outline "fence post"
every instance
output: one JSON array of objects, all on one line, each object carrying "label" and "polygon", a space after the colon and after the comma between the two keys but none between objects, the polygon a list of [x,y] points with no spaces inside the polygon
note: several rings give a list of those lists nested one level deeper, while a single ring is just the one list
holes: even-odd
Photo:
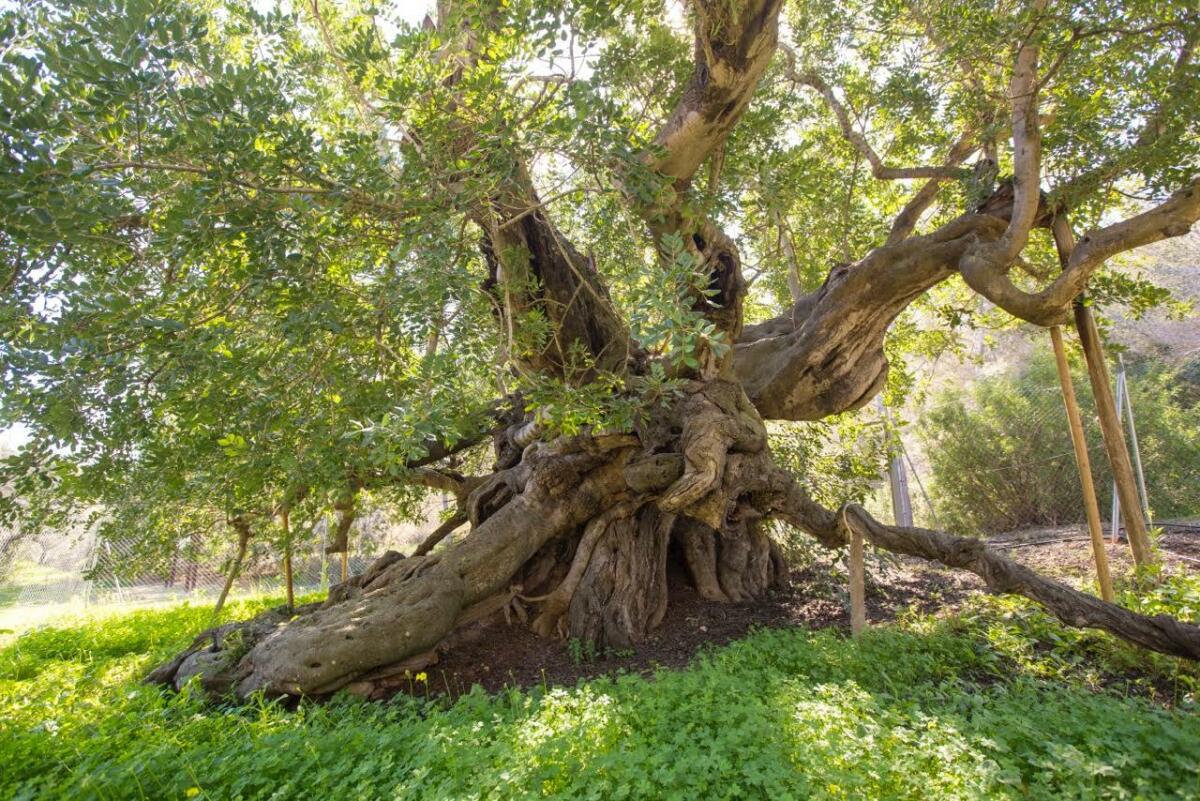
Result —
[{"label": "fence post", "polygon": [[1130,443],[1135,471],[1141,498],[1144,517],[1149,525],[1152,521],[1151,512],[1137,435],[1131,397],[1128,388],[1129,384],[1126,376],[1125,367],[1122,354],[1118,354],[1118,364],[1120,384],[1123,394],[1126,421],[1129,427]]},{"label": "fence post", "polygon": [[[1121,502],[1115,477],[1112,482],[1112,498],[1110,522],[1110,533],[1111,541],[1115,544],[1119,542]],[[1119,362],[1116,392],[1116,412],[1119,419],[1122,415],[1125,396],[1125,373],[1123,367],[1123,362]]]},{"label": "fence post", "polygon": [[913,521],[910,492],[904,463],[902,445],[898,449],[892,441],[893,434],[898,438],[893,429],[891,414],[881,397],[878,401],[878,406],[882,413],[886,435],[888,439],[887,448],[889,460],[888,469],[889,487],[895,523],[902,527],[912,527]]},{"label": "fence post", "polygon": [[1062,338],[1061,329],[1057,326],[1051,326],[1050,332],[1076,460],[1101,596],[1105,601],[1113,602],[1115,597],[1105,547],[1099,508],[1092,477],[1089,454]]}]

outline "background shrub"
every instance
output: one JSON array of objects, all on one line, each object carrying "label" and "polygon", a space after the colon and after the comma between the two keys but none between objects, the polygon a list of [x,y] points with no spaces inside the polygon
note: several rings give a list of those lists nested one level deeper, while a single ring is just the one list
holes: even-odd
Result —
[{"label": "background shrub", "polygon": [[[1049,354],[1039,354],[1017,374],[980,379],[968,389],[953,389],[939,395],[920,421],[919,432],[931,473],[930,490],[939,525],[959,531],[981,534],[1081,522],[1085,519],[1066,415],[1054,366]],[[1200,397],[1188,374],[1156,363],[1134,362],[1127,374],[1153,515],[1161,519],[1200,515]],[[1076,366],[1073,377],[1085,424],[1094,478],[1104,518],[1111,503],[1111,481],[1086,373]]]}]

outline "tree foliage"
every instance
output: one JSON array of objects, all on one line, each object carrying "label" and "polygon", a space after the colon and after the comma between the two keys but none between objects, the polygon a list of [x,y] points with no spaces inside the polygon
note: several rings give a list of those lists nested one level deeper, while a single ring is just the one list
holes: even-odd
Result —
[{"label": "tree foliage", "polygon": [[[1187,2],[891,2],[716,2],[484,0],[445,3],[419,23],[368,0],[249,3],[232,0],[29,0],[0,11],[0,316],[4,423],[28,426],[30,443],[6,464],[5,520],[48,525],[69,514],[96,513],[109,531],[136,531],[164,543],[199,525],[267,528],[283,509],[309,519],[332,507],[351,520],[356,502],[407,506],[428,485],[480,500],[502,481],[461,475],[487,458],[468,449],[502,428],[520,446],[565,434],[634,432],[647,450],[687,452],[687,468],[657,501],[665,513],[694,509],[735,440],[752,451],[765,418],[810,421],[859,407],[885,386],[898,396],[911,384],[904,353],[954,347],[958,328],[1001,310],[1037,324],[1056,323],[1100,265],[1137,246],[1182,233],[1200,214],[1197,13]],[[692,387],[715,381],[744,400],[738,432],[701,445],[651,433]],[[1073,252],[1056,256],[1045,227],[1068,219],[1083,235]],[[1108,279],[1107,298],[1148,297],[1144,284]],[[724,431],[711,401],[692,417]],[[493,510],[472,502],[472,525]]]}]

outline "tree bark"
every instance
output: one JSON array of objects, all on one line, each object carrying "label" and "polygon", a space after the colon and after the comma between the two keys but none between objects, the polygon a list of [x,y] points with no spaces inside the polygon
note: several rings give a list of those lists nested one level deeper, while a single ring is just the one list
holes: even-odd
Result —
[{"label": "tree bark", "polygon": [[[743,328],[744,281],[737,246],[713,221],[693,212],[689,188],[697,169],[722,149],[774,56],[781,1],[761,0],[731,3],[696,2],[694,68],[642,164],[663,181],[651,201],[632,196],[623,173],[613,180],[645,222],[655,248],[666,233],[679,238],[710,279],[694,306],[733,347],[720,359],[712,347],[696,371],[677,373],[681,390],[669,405],[647,410],[649,419],[627,434],[586,433],[547,441],[534,413],[496,432],[497,470],[471,487],[461,505],[470,532],[433,553],[449,522],[411,558],[392,552],[330,590],[327,602],[212,629],[149,678],[178,687],[195,676],[210,693],[322,696],[349,685],[359,692],[434,660],[470,628],[492,618],[527,623],[541,634],[587,638],[601,648],[636,643],[661,623],[670,595],[668,561],[678,557],[704,598],[733,602],[757,599],[786,578],[786,565],[761,524],[774,516],[806,530],[829,548],[843,548],[854,533],[887,551],[918,556],[979,574],[993,590],[1031,597],[1070,625],[1097,627],[1157,651],[1200,659],[1200,628],[1162,616],[1145,617],[1051,581],[988,550],[982,542],[921,529],[884,526],[853,505],[834,513],[817,505],[771,460],[764,419],[813,420],[861,407],[883,388],[889,366],[882,347],[888,327],[913,300],[953,274],[1022,319],[1056,323],[1099,261],[1129,247],[1182,233],[1200,214],[1200,182],[1152,210],[1096,232],[1077,249],[1062,276],[1040,294],[1021,293],[1007,278],[1033,227],[1050,219],[1041,201],[1037,85],[1038,36],[1020,41],[1010,89],[1016,176],[982,206],[921,237],[909,235],[934,192],[927,188],[909,203],[886,243],[854,263],[836,265],[818,291],[798,297],[779,317]],[[467,214],[480,228],[491,297],[507,363],[570,384],[585,384],[602,372],[629,378],[648,373],[650,355],[638,351],[597,270],[551,221],[519,154],[507,153],[513,168]],[[461,28],[444,30],[443,57],[469,66],[487,58],[446,3],[438,11]],[[465,154],[488,151],[464,118],[455,118]],[[433,438],[425,465],[463,447]],[[536,339],[519,325],[537,315],[550,335]],[[914,169],[912,176],[946,176],[958,167],[953,160],[942,170]],[[972,146],[965,138],[950,156],[960,160]],[[338,528],[343,535],[354,511],[346,507]]]},{"label": "tree bark", "polygon": [[[469,534],[437,552],[408,558],[391,551],[364,572],[332,588],[327,602],[297,609],[294,620],[275,613],[208,631],[177,658],[155,670],[150,679],[179,687],[194,676],[211,693],[323,696],[353,683],[355,691],[370,693],[396,675],[431,663],[471,627],[488,620],[517,621],[546,636],[575,637],[602,648],[623,648],[642,640],[662,622],[669,601],[668,560],[679,558],[702,596],[717,601],[749,601],[763,596],[787,577],[782,558],[762,528],[762,521],[775,516],[810,532],[828,547],[842,548],[855,531],[881,549],[919,556],[979,574],[993,590],[1032,597],[1069,624],[1098,627],[1154,650],[1200,659],[1200,628],[1166,618],[1139,615],[1047,579],[988,550],[982,542],[919,529],[883,526],[852,505],[836,515],[814,504],[790,476],[773,464],[759,417],[737,383],[719,380],[687,383],[682,396],[635,435],[584,434],[528,445],[519,461],[473,490],[500,501],[467,504],[477,511]],[[509,488],[498,497],[495,486]]]},{"label": "tree bark", "polygon": [[239,519],[234,521],[233,525],[238,532],[238,547],[235,557],[231,564],[221,591],[215,605],[213,612],[214,619],[218,617],[222,611],[234,582],[240,573],[247,550],[251,535],[249,524],[244,520]]}]

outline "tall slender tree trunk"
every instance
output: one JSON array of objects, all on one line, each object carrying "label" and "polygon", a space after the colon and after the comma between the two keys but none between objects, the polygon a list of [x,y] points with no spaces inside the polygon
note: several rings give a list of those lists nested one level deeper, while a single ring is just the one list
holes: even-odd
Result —
[{"label": "tall slender tree trunk", "polygon": [[216,602],[213,612],[214,619],[219,617],[234,583],[240,574],[251,536],[250,527],[245,520],[235,520],[233,524],[238,533],[238,544],[237,551],[228,571],[221,591]]},{"label": "tall slender tree trunk", "polygon": [[295,609],[292,555],[292,542],[290,524],[290,513],[286,505],[281,512],[281,520],[284,536],[284,553],[283,560],[285,587],[287,608],[290,613]]}]

